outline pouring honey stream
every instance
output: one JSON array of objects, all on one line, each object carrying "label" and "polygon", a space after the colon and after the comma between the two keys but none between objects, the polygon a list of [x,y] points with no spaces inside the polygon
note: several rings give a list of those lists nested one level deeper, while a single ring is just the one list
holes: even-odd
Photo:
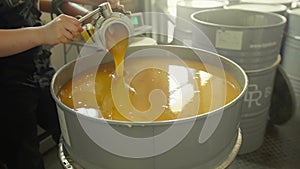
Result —
[{"label": "pouring honey stream", "polygon": [[[115,70],[115,76],[112,80],[112,87],[117,91],[110,93],[112,94],[108,96],[113,99],[116,107],[121,114],[125,117],[132,121],[150,121],[156,119],[163,110],[163,106],[157,107],[152,107],[144,112],[134,108],[133,106],[123,107],[123,105],[131,105],[131,99],[129,99],[127,93],[135,89],[129,86],[131,85],[126,83],[123,75],[124,73],[124,59],[125,55],[128,45],[129,37],[129,33],[127,29],[124,25],[118,23],[114,23],[109,26],[105,32],[105,39],[107,48],[114,58]],[[157,102],[163,102],[161,99],[156,100],[156,104],[160,104]],[[134,114],[134,116],[131,115]]]},{"label": "pouring honey stream", "polygon": [[114,58],[115,68],[115,74],[117,77],[121,77],[123,76],[124,68],[124,60],[125,54],[129,43],[128,37],[129,39],[129,33],[127,29],[124,25],[116,23],[113,24],[109,26],[105,33],[106,46],[107,48]]}]

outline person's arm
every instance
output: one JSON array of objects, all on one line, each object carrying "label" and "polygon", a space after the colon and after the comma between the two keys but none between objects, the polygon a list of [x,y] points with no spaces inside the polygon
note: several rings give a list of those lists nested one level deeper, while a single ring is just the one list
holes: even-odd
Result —
[{"label": "person's arm", "polygon": [[90,12],[89,10],[78,4],[71,2],[64,2],[63,4],[62,2],[61,9],[64,14],[65,14],[73,16],[83,16]]},{"label": "person's arm", "polygon": [[[57,3],[62,5],[59,6],[59,7],[62,12],[63,13],[72,16],[83,16],[89,12],[91,12],[90,11],[82,6],[80,5],[89,5],[96,6],[104,2],[110,2],[112,8],[120,9],[124,7],[123,6],[119,4],[119,0],[60,0],[62,1]],[[51,5],[52,0],[40,0],[40,7],[41,11],[50,13]]]},{"label": "person's arm", "polygon": [[[125,9],[123,5],[120,5],[119,0],[61,0],[62,2],[60,6],[60,9],[62,13],[73,16],[81,16],[81,17],[89,13],[90,11],[83,7],[82,5],[88,5],[96,6],[104,2],[109,2],[114,10],[121,10]],[[82,24],[90,23],[91,21],[92,20],[87,20]],[[81,5],[79,5],[80,3]]]},{"label": "person's arm", "polygon": [[[60,7],[60,11],[61,9],[63,13],[67,15],[74,16],[74,17],[79,15],[82,16],[90,12],[89,10],[78,4],[71,2],[63,0],[62,1]],[[40,4],[39,4],[41,12],[46,12],[50,13],[51,11],[51,4],[52,0],[40,0]]]},{"label": "person's arm", "polygon": [[31,27],[16,29],[0,29],[0,37],[5,40],[0,41],[0,57],[4,57],[19,53],[40,45],[54,45],[60,43],[68,43],[68,41],[72,39],[78,35],[78,32],[82,31],[82,27],[80,25],[79,21],[75,18],[70,16],[64,15],[60,15],[46,25],[38,27]]},{"label": "person's arm", "polygon": [[40,37],[40,28],[36,28],[30,27],[29,28],[15,29],[10,29],[6,30],[0,29],[0,37],[6,40],[0,40],[0,57],[3,57],[19,53],[37,46],[42,44],[42,40]]},{"label": "person's arm", "polygon": [[119,0],[64,0],[67,1],[74,2],[80,4],[92,5],[96,6],[104,2],[110,2],[112,8],[119,8],[120,6]]},{"label": "person's arm", "polygon": [[40,11],[45,12],[51,13],[49,12],[51,12],[50,8],[51,10],[51,4],[52,0],[39,0],[39,7]]}]

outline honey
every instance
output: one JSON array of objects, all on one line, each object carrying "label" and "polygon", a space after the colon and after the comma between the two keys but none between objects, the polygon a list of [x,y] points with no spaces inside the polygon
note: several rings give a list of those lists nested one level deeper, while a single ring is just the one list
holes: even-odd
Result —
[{"label": "honey", "polygon": [[[167,58],[163,57],[147,57],[135,58],[126,60],[124,68],[124,73],[122,77],[115,76],[115,68],[114,63],[109,63],[103,64],[96,68],[91,69],[82,73],[71,80],[63,86],[58,95],[62,103],[80,113],[89,114],[96,113],[97,117],[106,119],[124,121],[162,121],[175,119],[189,117],[208,112],[221,107],[235,99],[241,93],[241,87],[231,75],[215,67],[209,65],[205,65],[197,61],[187,60],[183,60],[185,65],[178,64],[171,58]],[[151,95],[156,89],[160,91],[164,97],[158,97],[151,100]],[[158,107],[157,111],[148,111],[152,107]],[[129,110],[126,112],[120,112],[119,110]],[[158,65],[164,69],[156,68]],[[224,76],[218,76],[223,72]],[[151,113],[156,113],[156,115],[150,114]],[[149,114],[145,114],[147,110]],[[153,105],[154,101],[157,104]]]},{"label": "honey", "polygon": [[178,62],[172,58],[164,57],[143,57],[126,60],[126,64],[124,64],[124,58],[128,45],[128,39],[129,33],[125,26],[120,24],[112,24],[105,33],[106,43],[107,48],[114,58],[114,63],[109,63],[103,64],[98,67],[82,73],[72,79],[64,85],[58,95],[62,103],[78,112],[89,116],[121,121],[135,121],[140,122],[159,121],[163,121],[189,117],[208,112],[221,107],[230,102],[238,96],[241,91],[241,87],[231,75],[215,67],[209,65],[205,65],[197,61],[187,60],[183,60],[184,64]]},{"label": "honey", "polygon": [[107,48],[114,58],[116,74],[117,76],[121,76],[123,75],[124,63],[123,64],[125,54],[128,46],[128,41],[129,33],[127,29],[124,25],[116,23],[110,25],[109,28],[108,28],[105,33],[106,45]]}]

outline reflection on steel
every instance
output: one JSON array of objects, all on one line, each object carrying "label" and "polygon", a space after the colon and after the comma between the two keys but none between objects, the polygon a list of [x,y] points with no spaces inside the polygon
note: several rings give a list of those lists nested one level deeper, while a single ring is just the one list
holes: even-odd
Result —
[{"label": "reflection on steel", "polygon": [[[61,163],[64,168],[65,169],[85,169],[82,167],[77,163],[70,158],[66,150],[63,145],[63,140],[61,140],[61,142],[59,145],[59,158]],[[226,160],[220,165],[215,169],[224,169],[231,165],[232,161],[233,162],[237,155],[241,145],[242,141],[242,136],[240,128],[239,130],[236,143],[233,149],[229,155],[228,156]]]}]

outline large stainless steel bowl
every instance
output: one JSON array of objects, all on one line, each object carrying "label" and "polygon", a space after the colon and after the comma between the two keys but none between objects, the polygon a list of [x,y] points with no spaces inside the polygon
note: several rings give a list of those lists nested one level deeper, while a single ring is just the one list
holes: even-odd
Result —
[{"label": "large stainless steel bowl", "polygon": [[[65,83],[70,80],[75,72],[79,73],[98,64],[97,57],[86,57],[70,63],[58,70],[53,79],[51,86],[51,91],[59,110],[59,115],[63,136],[63,144],[71,158],[82,166],[87,169],[155,169],[182,169],[215,168],[224,162],[232,151],[237,139],[239,127],[241,106],[242,100],[246,90],[248,81],[245,72],[235,63],[219,55],[202,50],[176,46],[144,46],[142,47],[130,47],[127,52],[127,55],[142,50],[158,50],[165,51],[166,56],[171,53],[183,58],[192,59],[205,62],[213,65],[215,60],[219,60],[223,68],[234,77],[242,88],[241,93],[234,100],[222,107],[207,113],[187,118],[167,121],[153,122],[124,122],[120,121],[106,120],[99,118],[95,118],[80,114],[67,107],[58,99],[57,94]],[[76,67],[78,62],[82,62],[84,66]]]}]

